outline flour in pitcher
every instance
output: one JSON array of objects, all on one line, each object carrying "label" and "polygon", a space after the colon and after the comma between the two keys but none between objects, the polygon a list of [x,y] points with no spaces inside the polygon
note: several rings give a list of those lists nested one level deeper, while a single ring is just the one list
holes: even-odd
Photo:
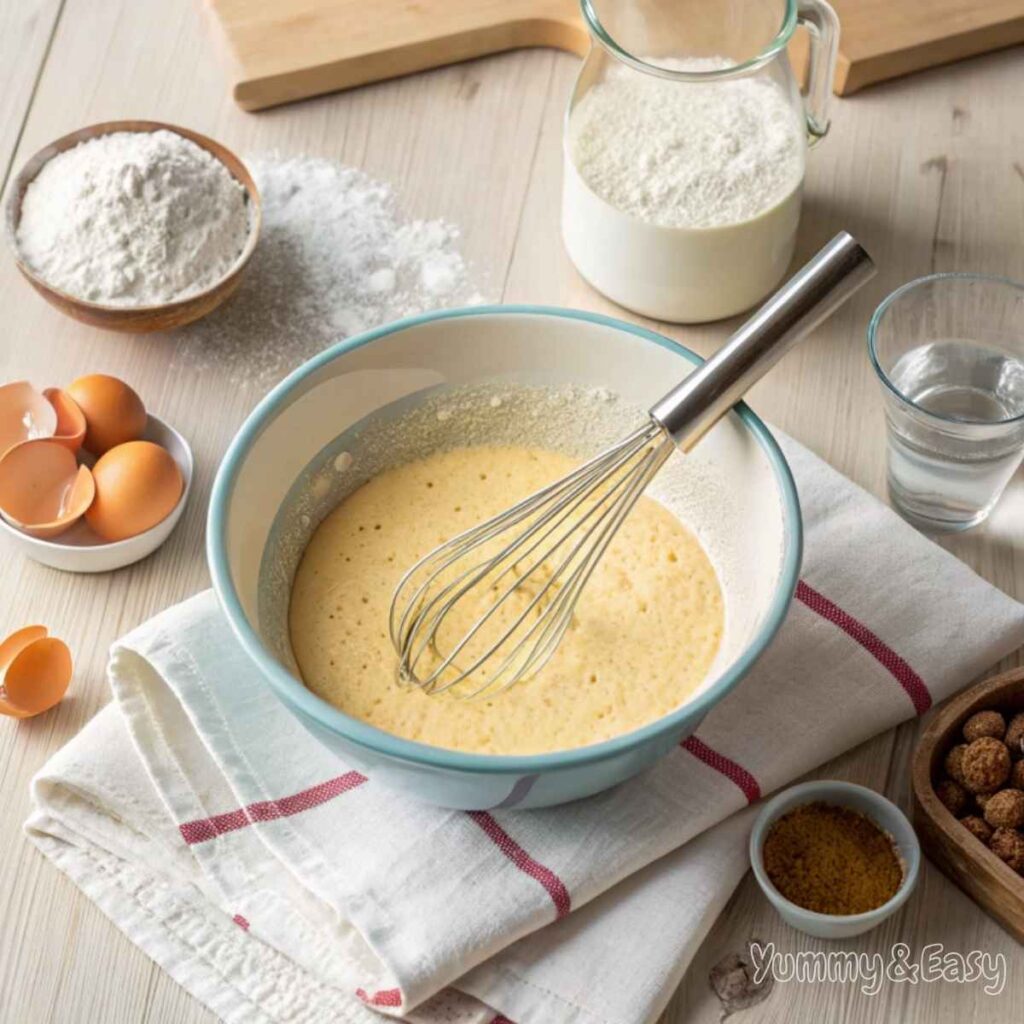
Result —
[{"label": "flour in pitcher", "polygon": [[[566,140],[562,232],[568,252],[584,278],[606,295],[630,309],[658,319],[698,322],[736,314],[764,297],[784,275],[793,252],[805,163],[806,139],[799,104],[782,85],[766,75],[697,82],[669,80],[618,65],[582,96],[570,112]],[[718,59],[656,62],[670,71],[713,72],[728,64]]]}]

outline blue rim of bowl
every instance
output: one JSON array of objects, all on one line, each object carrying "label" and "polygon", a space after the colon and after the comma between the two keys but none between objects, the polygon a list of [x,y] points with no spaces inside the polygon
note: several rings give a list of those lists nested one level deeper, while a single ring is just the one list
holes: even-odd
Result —
[{"label": "blue rim of bowl", "polygon": [[894,303],[908,293],[921,286],[941,281],[974,281],[997,285],[1006,285],[1018,291],[1024,298],[1024,284],[1003,276],[964,272],[942,272],[926,275],[909,281],[886,296],[874,311],[867,328],[867,343],[869,356],[873,369],[881,382],[898,400],[934,420],[954,425],[993,426],[1003,426],[1024,420],[1024,413],[1000,420],[976,421],[958,419],[939,414],[925,408],[905,395],[895,384],[886,370],[881,365],[876,348],[876,335],[883,316]]},{"label": "blue rim of bowl", "polygon": [[682,727],[684,722],[701,717],[745,675],[770,642],[786,617],[797,583],[802,556],[803,534],[798,494],[788,463],[769,429],[743,402],[733,408],[769,457],[781,495],[786,541],[781,560],[778,586],[766,618],[745,651],[714,684],[666,716],[633,731],[596,744],[564,751],[525,755],[476,754],[442,748],[395,736],[350,716],[318,697],[268,653],[248,622],[230,574],[226,545],[227,513],[237,475],[247,452],[297,384],[344,354],[387,336],[436,321],[477,316],[542,316],[587,322],[616,329],[665,348],[697,366],[704,361],[695,353],[664,336],[625,321],[585,311],[537,305],[481,305],[425,313],[389,323],[333,345],[294,370],[259,402],[233,439],[218,470],[212,490],[207,525],[207,557],[214,590],[234,635],[281,700],[289,707],[345,739],[384,756],[437,769],[484,774],[542,773],[573,768],[615,757]]},{"label": "blue rim of bowl", "polygon": [[[875,920],[879,923],[908,899],[916,885],[920,870],[921,854],[920,844],[913,826],[902,810],[886,797],[866,787],[840,780],[813,780],[788,787],[773,796],[759,812],[752,828],[749,843],[749,857],[756,880],[770,901],[784,904],[806,918],[809,923],[831,923],[841,925],[854,925]],[[830,793],[855,792],[864,795],[868,801],[882,806],[905,823],[909,835],[913,837],[914,858],[903,857],[905,864],[904,877],[898,889],[889,900],[872,910],[850,915],[831,915],[807,909],[794,902],[780,892],[768,876],[759,842],[779,804],[795,796],[807,798],[797,803],[793,807],[817,801],[828,802]],[[876,826],[888,835],[899,852],[903,855],[903,849],[878,818],[868,814]]]}]

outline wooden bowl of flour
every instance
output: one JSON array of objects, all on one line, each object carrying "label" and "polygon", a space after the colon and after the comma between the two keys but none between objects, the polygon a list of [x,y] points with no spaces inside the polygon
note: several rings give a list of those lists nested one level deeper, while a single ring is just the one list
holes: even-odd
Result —
[{"label": "wooden bowl of flour", "polygon": [[[245,166],[237,156],[216,141],[191,130],[162,122],[126,120],[94,124],[61,137],[35,154],[21,169],[8,196],[5,214],[6,234],[20,272],[48,302],[70,317],[92,325],[129,333],[146,333],[171,330],[197,320],[221,305],[237,288],[258,241],[261,224],[261,202],[256,185]],[[165,130],[186,138],[213,156],[244,189],[249,217],[248,235],[241,253],[227,272],[207,288],[179,299],[155,305],[117,305],[92,302],[67,293],[48,283],[26,263],[20,250],[17,233],[25,191],[45,164],[56,155],[92,138],[117,132],[152,132]]]}]

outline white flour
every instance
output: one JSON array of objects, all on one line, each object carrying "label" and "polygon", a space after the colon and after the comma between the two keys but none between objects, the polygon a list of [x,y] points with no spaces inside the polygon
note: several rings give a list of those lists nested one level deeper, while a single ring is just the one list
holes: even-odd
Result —
[{"label": "white flour", "polygon": [[[575,166],[591,190],[614,207],[654,224],[670,227],[711,227],[745,221],[774,205],[795,188],[802,177],[806,144],[801,123],[782,88],[763,76],[692,85],[658,78],[623,67],[614,67],[606,78],[586,93],[571,114],[568,140]],[[657,61],[674,70],[706,71],[725,66],[724,60]]]},{"label": "white flour", "polygon": [[479,303],[484,299],[472,284],[458,245],[458,229],[443,221],[403,220],[391,187],[356,170],[320,158],[264,156],[246,161],[260,191],[263,204],[263,234],[237,295],[215,314],[177,333],[175,348],[176,369],[216,369],[234,382],[268,384],[335,341],[391,320],[433,308]]},{"label": "white flour", "polygon": [[19,248],[28,265],[52,286],[82,299],[110,305],[142,306],[162,303],[204,290],[225,275],[242,252],[250,228],[244,189],[214,157],[192,142],[170,131],[114,133],[93,138],[48,160],[26,191],[17,236]]}]

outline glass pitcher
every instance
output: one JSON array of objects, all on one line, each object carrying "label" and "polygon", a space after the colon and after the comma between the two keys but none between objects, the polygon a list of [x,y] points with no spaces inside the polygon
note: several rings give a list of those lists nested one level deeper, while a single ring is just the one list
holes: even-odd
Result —
[{"label": "glass pitcher", "polygon": [[[838,40],[838,19],[825,0],[582,0],[582,12],[593,41],[571,95],[565,125],[562,231],[566,249],[583,278],[610,299],[645,316],[673,322],[701,322],[727,317],[754,306],[781,281],[792,257],[799,218],[806,149],[826,135]],[[808,30],[806,83],[802,90],[791,67],[787,49],[798,25]]]}]

